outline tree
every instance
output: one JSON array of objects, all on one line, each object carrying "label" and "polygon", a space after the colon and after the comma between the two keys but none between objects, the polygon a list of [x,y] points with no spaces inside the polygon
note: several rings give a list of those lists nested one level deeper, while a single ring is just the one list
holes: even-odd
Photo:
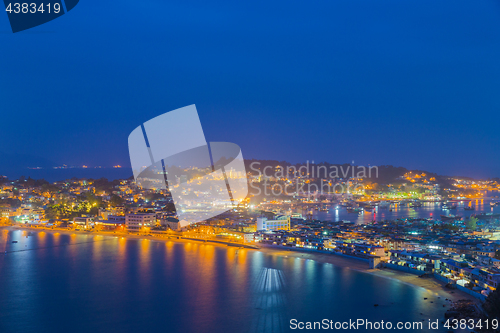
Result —
[{"label": "tree", "polygon": [[99,207],[92,207],[88,212],[90,215],[97,216],[99,213]]},{"label": "tree", "polygon": [[112,192],[114,187],[118,185],[119,185],[120,181],[119,180],[107,181],[109,180],[105,178],[101,178],[93,181],[93,185],[95,188],[96,192],[100,192],[104,191],[105,192],[110,193]]},{"label": "tree", "polygon": [[22,204],[22,202],[20,200],[11,198],[7,198],[5,199],[0,199],[0,206],[6,206],[14,208],[17,208],[21,206]]},{"label": "tree", "polygon": [[163,209],[162,209],[163,211],[172,212],[176,212],[175,205],[172,203],[167,203]]},{"label": "tree", "polygon": [[421,194],[425,193],[425,189],[420,187],[418,187],[414,189],[414,192],[418,193],[416,194]]},{"label": "tree", "polygon": [[500,290],[498,287],[497,289],[490,293],[490,294],[486,299],[483,307],[491,318],[496,318],[500,317]]},{"label": "tree", "polygon": [[110,199],[110,205],[114,207],[123,205],[124,199],[117,195],[113,194]]},{"label": "tree", "polygon": [[466,227],[468,230],[475,231],[477,226],[477,223],[479,219],[475,217],[471,216],[467,221],[466,223]]},{"label": "tree", "polygon": [[93,194],[89,192],[86,192],[85,195],[85,201],[89,203],[91,205],[89,206],[98,207],[103,206],[103,201],[101,197],[98,197]]},{"label": "tree", "polygon": [[442,224],[434,224],[433,227],[434,230],[440,230],[446,232],[454,231],[458,231],[459,229],[459,227],[454,225],[450,223],[446,223]]},{"label": "tree", "polygon": [[54,184],[44,183],[41,187],[41,191],[44,192],[49,192],[50,194],[54,194],[59,192],[59,188],[55,185]]},{"label": "tree", "polygon": [[145,195],[145,199],[148,201],[153,201],[157,200],[161,198],[164,198],[164,195],[160,193],[148,193]]}]

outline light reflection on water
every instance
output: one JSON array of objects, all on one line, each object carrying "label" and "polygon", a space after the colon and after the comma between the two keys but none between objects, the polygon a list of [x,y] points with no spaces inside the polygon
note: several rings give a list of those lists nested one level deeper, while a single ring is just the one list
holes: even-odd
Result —
[{"label": "light reflection on water", "polygon": [[[459,216],[468,217],[473,214],[488,213],[500,213],[500,206],[490,207],[490,199],[480,199],[478,200],[472,200],[471,204],[475,207],[475,211],[467,210],[463,208],[470,205],[466,202],[457,203],[457,209],[451,210],[445,210],[441,208],[441,203],[430,203],[432,202],[423,203],[421,207],[410,208],[405,206],[397,205],[392,211],[388,208],[377,207],[370,212],[366,211],[359,213],[350,213],[343,207],[339,207],[339,210],[335,209],[335,205],[330,206],[330,208],[327,212],[318,210],[313,211],[313,218],[324,221],[338,221],[345,220],[353,222],[357,224],[364,224],[375,221],[393,220],[403,218],[427,218],[440,220],[440,215],[450,216],[450,214]],[[308,210],[294,210],[304,215]]]},{"label": "light reflection on water", "polygon": [[285,291],[285,279],[283,271],[277,269],[264,267],[255,280],[252,290],[254,297],[254,309],[257,310],[249,331],[254,332],[282,332],[286,330],[286,322],[289,317],[288,304]]},{"label": "light reflection on water", "polygon": [[192,243],[161,242],[89,235],[42,232],[33,232],[27,237],[24,231],[16,230],[7,232],[1,230],[0,249],[8,250],[8,254],[0,254],[0,332],[99,332],[106,331],[131,332],[150,331],[173,332],[275,332],[290,331],[288,321],[293,318],[304,321],[328,319],[345,320],[360,318],[375,320],[420,320],[424,307],[427,317],[440,318],[444,311],[439,300],[435,300],[433,309],[422,299],[430,294],[426,290],[395,281],[302,258],[284,257],[252,250]]}]

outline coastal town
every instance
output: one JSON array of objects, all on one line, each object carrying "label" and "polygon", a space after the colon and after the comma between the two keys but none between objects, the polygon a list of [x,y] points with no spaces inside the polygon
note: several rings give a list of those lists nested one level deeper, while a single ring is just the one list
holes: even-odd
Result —
[{"label": "coastal town", "polygon": [[[191,224],[177,218],[175,205],[166,190],[142,189],[132,179],[109,181],[105,179],[75,179],[51,183],[45,181],[22,178],[17,180],[2,179],[0,187],[0,213],[2,225],[116,235],[136,235],[217,243],[254,248],[266,247],[290,250],[326,253],[365,261],[367,267],[396,270],[434,278],[444,282],[448,287],[461,290],[483,301],[500,283],[500,214],[475,212],[467,217],[458,216],[456,210],[473,210],[478,205],[494,207],[499,203],[494,199],[483,199],[480,195],[497,190],[500,185],[494,180],[483,181],[460,179],[449,179],[450,188],[443,191],[434,177],[419,173],[405,172],[395,183],[384,186],[386,190],[372,191],[377,185],[364,183],[366,188],[355,193],[330,193],[267,197],[261,200],[251,195],[240,205],[232,207],[228,203],[228,211],[202,222]],[[435,218],[408,217],[391,220],[374,220],[361,224],[343,220],[322,220],[315,217],[315,212],[340,210],[354,215],[395,210],[405,207],[415,209],[430,204],[436,206],[444,212]],[[267,181],[278,183],[280,179],[255,177],[249,172],[250,186],[258,186]],[[363,184],[357,179],[331,179],[326,181],[344,184],[352,183]]]},{"label": "coastal town", "polygon": [[168,1],[124,2],[67,0],[18,2],[5,0],[2,28],[2,121],[0,153],[0,333],[140,333],[272,333],[335,330],[461,333],[500,333],[500,167],[498,119],[500,75],[500,14],[498,1],[213,1]]}]

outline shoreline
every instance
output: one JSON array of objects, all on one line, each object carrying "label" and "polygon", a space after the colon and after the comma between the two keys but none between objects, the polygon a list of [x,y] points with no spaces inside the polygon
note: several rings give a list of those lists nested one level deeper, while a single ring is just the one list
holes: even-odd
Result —
[{"label": "shoreline", "polygon": [[158,237],[147,235],[143,235],[127,234],[98,231],[89,232],[55,228],[36,228],[13,225],[0,225],[0,230],[42,232],[73,234],[90,235],[108,237],[120,237],[137,240],[142,239],[147,239],[151,241],[164,242],[171,241],[181,243],[188,243],[193,242],[222,247],[237,247],[252,251],[258,251],[267,255],[285,258],[297,258],[305,260],[311,260],[321,263],[327,263],[339,268],[353,270],[361,273],[374,275],[378,277],[397,281],[416,288],[423,288],[429,297],[435,297],[443,300],[449,300],[453,302],[464,299],[473,301],[480,305],[480,301],[471,295],[456,289],[446,289],[445,283],[434,278],[421,278],[417,275],[385,268],[383,269],[370,269],[367,262],[353,257],[348,257],[326,253],[302,251],[287,249],[281,249],[263,246],[256,248],[242,244],[219,241],[212,242],[190,238],[189,239],[177,238],[177,236],[164,236]]},{"label": "shoreline", "polygon": [[445,283],[434,278],[421,278],[417,275],[409,273],[393,270],[387,268],[379,269],[372,269],[368,268],[368,263],[359,259],[341,256],[333,254],[313,252],[305,252],[289,250],[280,250],[273,248],[261,248],[257,250],[270,255],[285,257],[294,257],[309,260],[313,260],[322,263],[328,263],[340,268],[349,269],[362,273],[369,274],[383,278],[398,281],[417,288],[423,288],[431,296],[433,295],[444,300],[447,299],[454,302],[458,300],[465,299],[478,303],[479,300],[468,294],[456,289],[449,289],[445,287]]}]

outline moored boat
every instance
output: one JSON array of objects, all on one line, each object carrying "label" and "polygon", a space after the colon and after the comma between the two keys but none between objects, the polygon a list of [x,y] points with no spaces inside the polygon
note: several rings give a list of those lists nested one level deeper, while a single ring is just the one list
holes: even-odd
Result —
[{"label": "moored boat", "polygon": [[443,215],[440,215],[442,221],[459,220],[463,219],[461,218],[463,217],[452,215],[447,216]]},{"label": "moored boat", "polygon": [[478,214],[474,215],[476,218],[484,220],[484,219],[499,218],[500,216],[500,214],[486,213],[480,213],[482,214]]},{"label": "moored boat", "polygon": [[357,208],[351,207],[347,207],[347,212],[352,213],[358,213],[364,210],[362,209],[364,208]]}]

